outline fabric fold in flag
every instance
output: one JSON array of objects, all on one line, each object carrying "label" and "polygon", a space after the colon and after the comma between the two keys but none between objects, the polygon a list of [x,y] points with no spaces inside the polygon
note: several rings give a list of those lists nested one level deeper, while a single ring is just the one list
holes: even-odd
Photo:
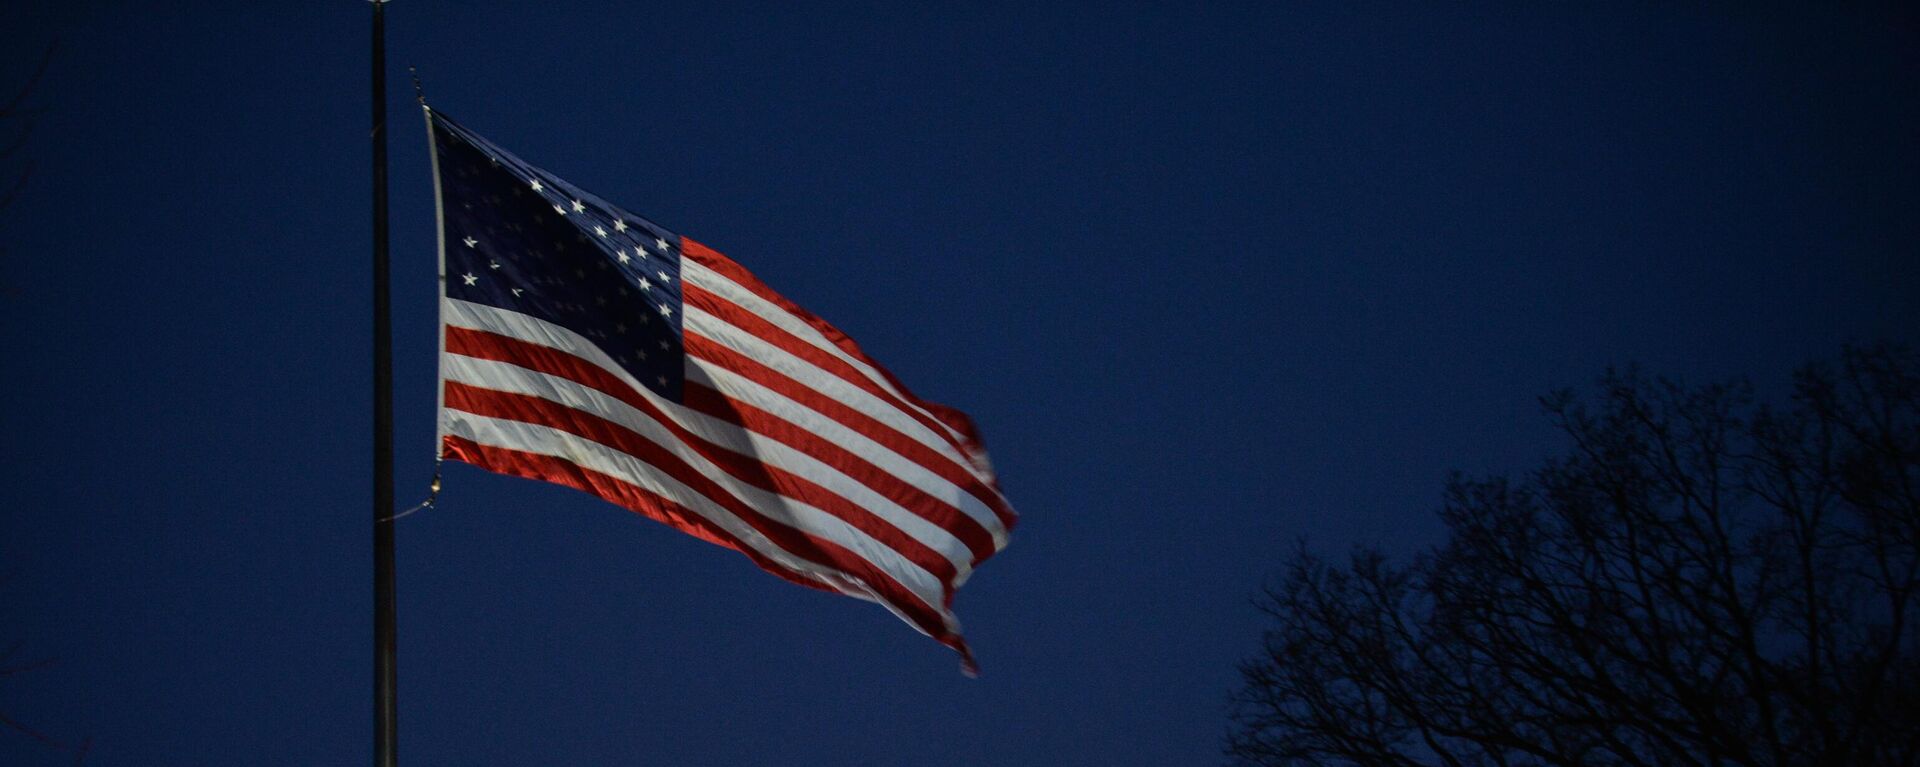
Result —
[{"label": "fabric fold in flag", "polygon": [[442,234],[440,455],[491,471],[569,486],[736,552],[785,580],[879,603],[918,630],[957,651],[968,674],[977,669],[952,608],[953,594],[979,564],[1005,546],[1017,517],[1001,493],[974,424],[959,411],[918,398],[841,331],[777,293],[721,253],[605,201],[513,156],[433,109],[428,110]]}]

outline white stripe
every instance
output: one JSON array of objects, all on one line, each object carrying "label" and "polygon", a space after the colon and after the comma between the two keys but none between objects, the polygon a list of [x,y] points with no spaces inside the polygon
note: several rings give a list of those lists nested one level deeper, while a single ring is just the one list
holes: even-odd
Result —
[{"label": "white stripe", "polygon": [[[858,583],[858,579],[827,566],[811,563],[790,554],[711,499],[693,490],[658,468],[614,448],[559,429],[447,409],[449,432],[485,445],[551,456],[660,494],[694,511],[779,564],[837,587]],[[748,506],[765,515],[838,542],[889,576],[937,612],[942,612],[943,594],[940,581],[896,553],[828,514],[782,498],[770,506],[749,502]],[[885,598],[861,585],[854,588],[868,597],[885,604]],[[837,522],[842,530],[822,530]],[[865,543],[850,542],[849,538],[864,539]]]},{"label": "white stripe", "polygon": [[[589,462],[579,459],[595,450],[575,450],[563,432],[527,424],[491,419],[458,411],[444,411],[443,416],[448,434],[466,439],[486,447],[499,448],[547,456],[589,468]],[[685,492],[692,502],[680,502],[683,507],[725,531],[744,546],[802,577],[811,578],[850,596],[880,602],[878,596],[840,576],[837,571],[796,557],[779,546],[725,509],[697,494]],[[665,497],[676,497],[672,488],[685,488],[668,476],[652,471],[650,466],[622,453],[610,462],[625,464],[629,470],[620,472],[604,472],[643,489]],[[574,439],[578,442],[593,445],[590,441]]]},{"label": "white stripe", "polygon": [[[740,375],[716,365],[691,364],[686,371],[688,380],[706,384],[729,398],[759,407],[830,443],[841,446],[901,480],[960,509],[987,530],[994,541],[996,551],[1005,546],[1009,536],[995,513],[979,498],[931,470],[839,422]],[[562,351],[591,363],[639,392],[648,390],[594,344],[570,330],[519,312],[448,298],[443,301],[448,325],[485,331]],[[980,484],[985,492],[994,492],[990,486]]]},{"label": "white stripe", "polygon": [[[869,512],[940,555],[954,565],[961,581],[971,568],[971,552],[948,530],[924,519],[827,464],[779,442],[721,420],[661,399],[648,389],[636,390],[670,419],[702,439],[755,462],[784,470],[821,486],[855,506]],[[444,363],[448,379],[492,390],[528,395],[593,414],[630,427],[639,422],[654,423],[654,418],[625,402],[575,382],[506,363],[450,354]]]},{"label": "white stripe", "polygon": [[693,259],[682,260],[682,282],[696,285],[790,333],[808,343],[841,359],[874,383],[897,398],[903,403],[926,416],[962,444],[972,444],[968,438],[916,404],[911,396],[900,390],[884,375],[828,338],[810,323],[742,286],[725,275],[711,269]]},{"label": "white stripe", "polygon": [[968,471],[973,472],[972,462],[943,437],[893,404],[759,337],[691,304],[683,304],[686,332],[706,338],[768,367],[833,400],[884,424],[941,454]]},{"label": "white stripe", "polygon": [[[943,602],[943,585],[939,579],[895,550],[842,519],[809,504],[752,486],[727,473],[688,445],[675,438],[666,428],[650,418],[642,416],[637,420],[622,423],[648,441],[665,449],[738,501],[774,522],[819,536],[842,546],[880,570],[888,573],[932,605]],[[596,446],[618,453],[617,448],[594,442]],[[675,500],[684,502],[682,495],[668,495]]]},{"label": "white stripe", "polygon": [[[940,500],[959,509],[989,532],[998,551],[1007,544],[1007,532],[996,514],[976,496],[910,458],[901,455],[863,434],[730,370],[717,366],[701,366],[688,369],[688,380],[705,384],[731,399],[758,407],[864,459],[891,475]],[[993,492],[992,488],[982,484],[982,490]]]}]

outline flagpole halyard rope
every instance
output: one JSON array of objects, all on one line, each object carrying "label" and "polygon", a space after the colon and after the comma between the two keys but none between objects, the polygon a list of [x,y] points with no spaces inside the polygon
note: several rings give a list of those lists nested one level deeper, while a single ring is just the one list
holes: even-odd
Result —
[{"label": "flagpole halyard rope", "polygon": [[442,487],[442,469],[443,459],[436,456],[432,478],[429,484],[429,494],[424,501],[409,508],[381,519],[380,522],[389,523],[403,518],[425,509],[435,508],[437,501],[437,497]]}]

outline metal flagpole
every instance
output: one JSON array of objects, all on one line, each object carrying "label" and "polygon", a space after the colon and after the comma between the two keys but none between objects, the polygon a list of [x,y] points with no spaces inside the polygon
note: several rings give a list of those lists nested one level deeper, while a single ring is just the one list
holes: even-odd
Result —
[{"label": "metal flagpole", "polygon": [[397,767],[397,738],[396,607],[392,462],[392,383],[389,278],[386,111],[384,37],[384,0],[373,0],[371,68],[373,183],[373,284],[374,366],[373,461],[374,588],[375,764],[379,767]]}]

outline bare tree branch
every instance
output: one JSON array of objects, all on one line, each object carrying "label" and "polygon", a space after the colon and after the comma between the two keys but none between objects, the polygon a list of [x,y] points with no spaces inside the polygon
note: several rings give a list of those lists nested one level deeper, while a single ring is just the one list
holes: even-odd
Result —
[{"label": "bare tree branch", "polygon": [[0,108],[0,120],[18,115],[29,97],[51,64],[58,42],[48,44],[32,73],[5,106]]},{"label": "bare tree branch", "polygon": [[1521,480],[1452,478],[1441,510],[1448,541],[1401,565],[1366,547],[1336,567],[1300,547],[1257,605],[1272,621],[1260,654],[1242,664],[1224,751],[1245,765],[1439,765],[1521,767],[1544,765],[1915,765],[1920,755],[1920,423],[1920,361],[1909,351],[1885,347],[1844,350],[1839,365],[1805,367],[1787,408],[1756,406],[1744,384],[1688,388],[1628,371],[1606,373],[1593,407],[1565,392],[1541,400],[1573,448]]}]

